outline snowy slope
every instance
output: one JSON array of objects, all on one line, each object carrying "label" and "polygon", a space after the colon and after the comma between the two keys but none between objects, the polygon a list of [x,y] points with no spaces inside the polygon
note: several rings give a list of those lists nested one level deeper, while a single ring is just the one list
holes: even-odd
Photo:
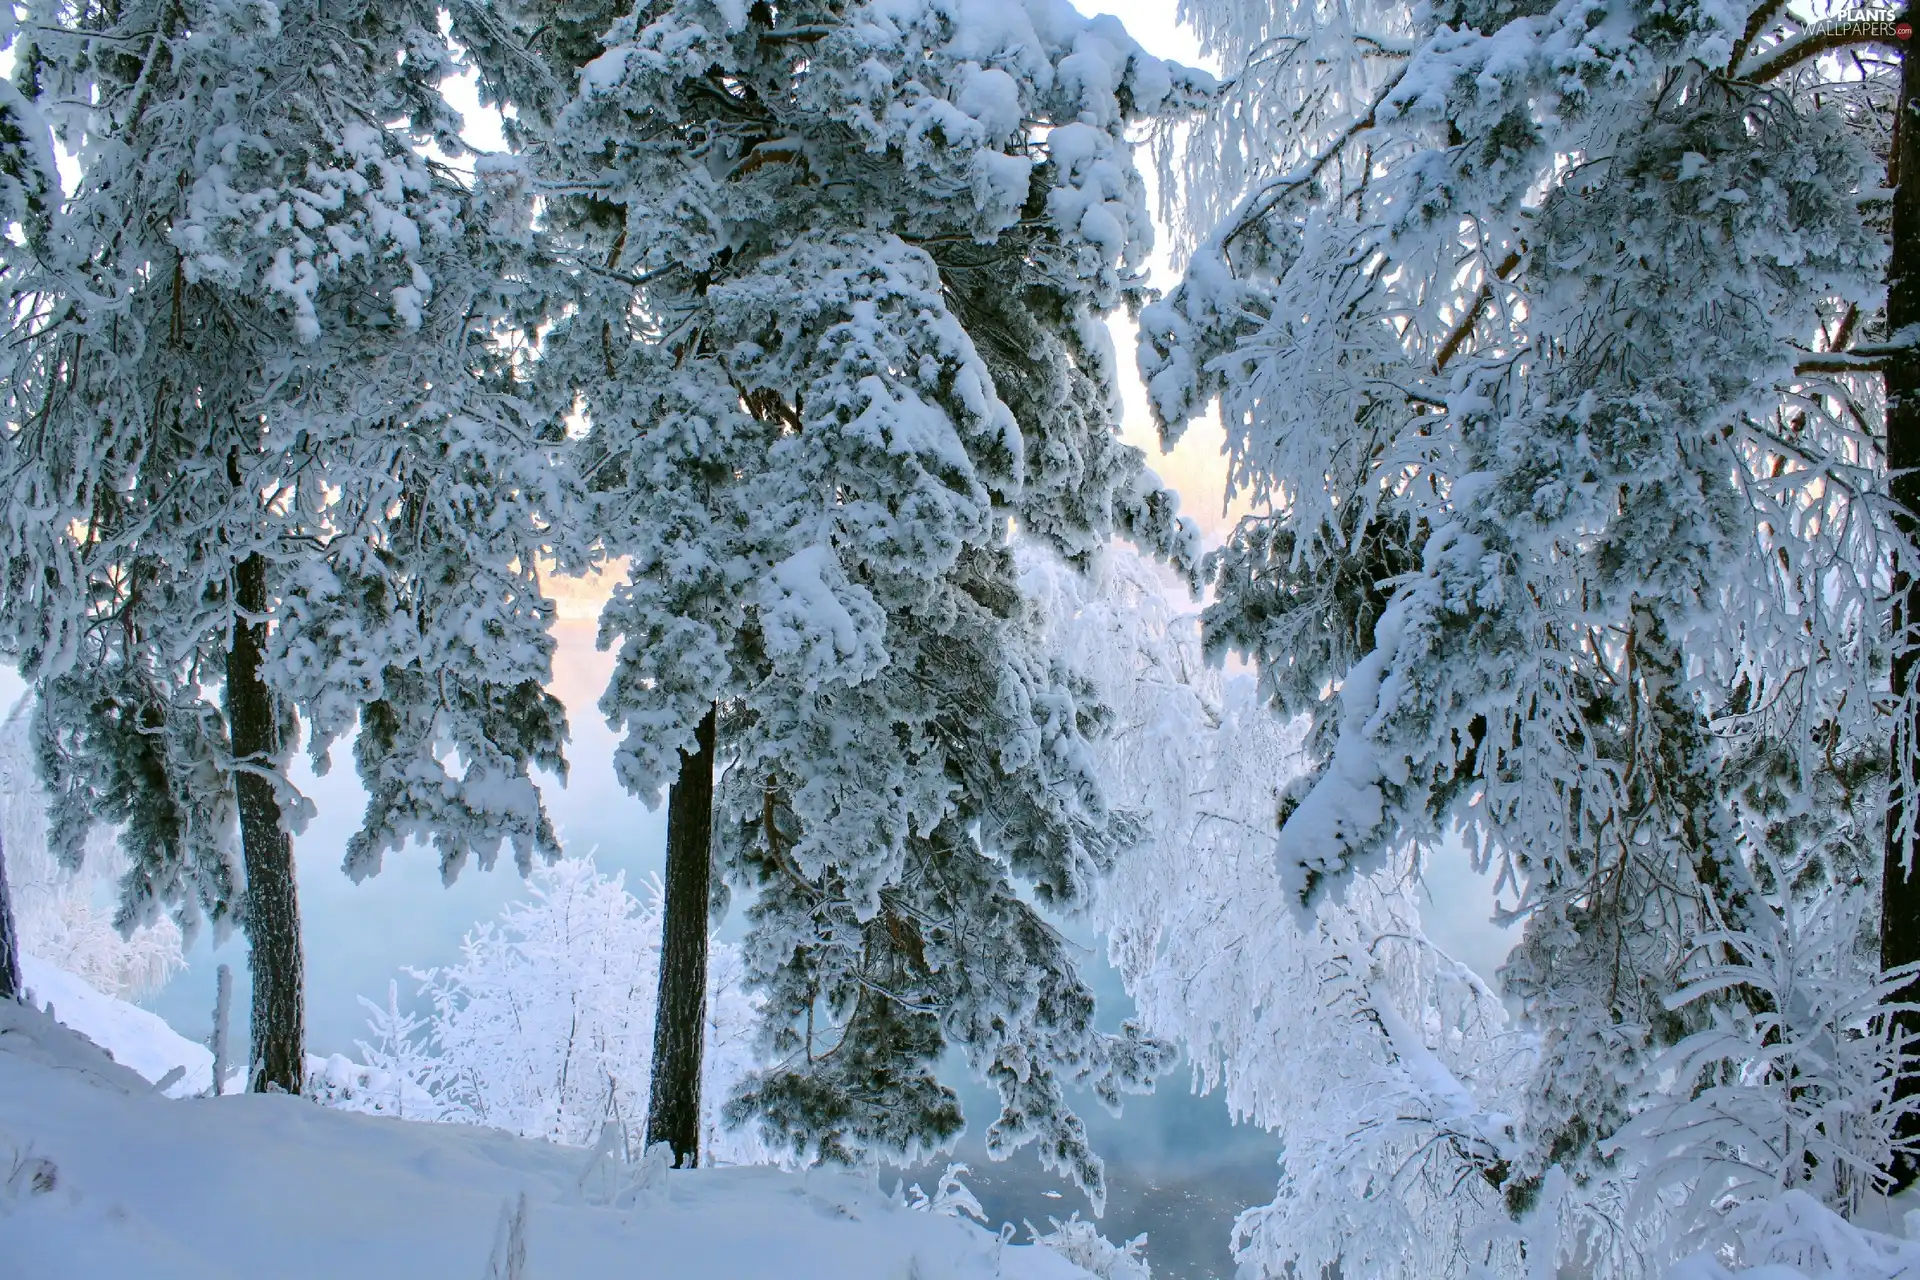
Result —
[{"label": "snowy slope", "polygon": [[177,1101],[155,1096],[148,1081],[40,1011],[0,1002],[0,1275],[41,1280],[216,1280],[227,1277],[484,1280],[489,1275],[503,1207],[526,1194],[526,1280],[574,1277],[778,1277],[782,1279],[1083,1280],[1088,1274],[1041,1247],[1006,1245],[970,1222],[903,1208],[861,1176],[739,1168],[665,1173],[660,1185],[621,1197],[627,1208],[608,1207],[595,1179],[582,1180],[588,1153],[464,1126],[420,1124],[335,1111],[298,1098],[252,1095]]},{"label": "snowy slope", "polygon": [[162,1079],[177,1066],[184,1074],[167,1092],[176,1097],[208,1092],[212,1076],[213,1054],[206,1047],[179,1035],[159,1016],[96,990],[81,978],[25,952],[20,957],[24,986],[33,1004],[43,1009],[50,1005],[55,1019],[107,1050],[113,1059],[152,1083]]}]

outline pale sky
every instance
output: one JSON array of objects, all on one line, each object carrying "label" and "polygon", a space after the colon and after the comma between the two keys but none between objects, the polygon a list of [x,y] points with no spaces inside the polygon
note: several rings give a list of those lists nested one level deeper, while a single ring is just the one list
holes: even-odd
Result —
[{"label": "pale sky", "polygon": [[[1152,424],[1144,388],[1135,372],[1135,326],[1122,314],[1109,321],[1122,371],[1122,392],[1126,407],[1122,436],[1145,452],[1165,483],[1181,495],[1183,513],[1198,521],[1209,545],[1217,545],[1245,504],[1225,513],[1225,464],[1221,453],[1225,436],[1214,416],[1192,424],[1173,453],[1162,455]],[[1081,5],[1084,12],[1108,12],[1120,19],[1134,38],[1154,54],[1218,73],[1220,69],[1212,59],[1202,57],[1194,34],[1175,20],[1176,0],[1108,0]],[[1150,271],[1154,286],[1165,291],[1178,282],[1169,257],[1171,234],[1161,225]],[[1138,161],[1151,186],[1155,183],[1150,158],[1143,149]],[[1154,202],[1157,222],[1157,194]]]}]

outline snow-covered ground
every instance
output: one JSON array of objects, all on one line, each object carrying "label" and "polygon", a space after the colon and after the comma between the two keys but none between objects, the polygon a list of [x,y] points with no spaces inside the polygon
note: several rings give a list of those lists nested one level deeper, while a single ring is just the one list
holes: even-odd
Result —
[{"label": "snow-covered ground", "polygon": [[[171,1099],[152,1088],[174,1066],[198,1067],[200,1089],[210,1078],[210,1054],[141,1013],[45,965],[29,962],[28,979],[39,1001],[115,1045],[113,1054],[39,1010],[0,1001],[0,1275],[45,1280],[209,1280],[231,1276],[554,1280],[618,1276],[1065,1280],[1090,1274],[1044,1246],[1010,1244],[965,1219],[912,1209],[859,1174],[745,1168],[668,1171],[468,1126],[423,1124],[331,1110],[298,1098],[252,1095]],[[1117,1258],[1113,1276],[1145,1274],[1139,1264]]]},{"label": "snow-covered ground", "polygon": [[113,1060],[131,1069],[150,1082],[163,1081],[176,1066],[182,1075],[165,1090],[171,1098],[208,1093],[215,1059],[209,1048],[178,1035],[162,1018],[137,1006],[99,992],[82,979],[28,953],[20,956],[24,985],[36,1008],[50,1008],[58,1022],[81,1033],[109,1051]]}]

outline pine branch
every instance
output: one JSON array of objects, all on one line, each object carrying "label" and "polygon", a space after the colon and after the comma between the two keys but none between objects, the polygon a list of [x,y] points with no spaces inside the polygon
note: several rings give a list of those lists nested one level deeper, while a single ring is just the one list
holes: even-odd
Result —
[{"label": "pine branch", "polygon": [[[1470,335],[1485,307],[1492,299],[1492,281],[1483,283],[1473,304],[1452,331],[1436,355],[1434,366],[1435,375],[1442,372]],[[1515,249],[1495,269],[1496,278],[1505,282],[1520,263],[1521,253]]]},{"label": "pine branch", "polygon": [[825,38],[834,31],[835,27],[819,24],[772,30],[760,34],[758,38],[761,43],[813,43]]},{"label": "pine branch", "polygon": [[1286,195],[1317,180],[1321,173],[1341,154],[1352,139],[1375,126],[1378,111],[1405,76],[1407,69],[1404,65],[1377,93],[1365,115],[1348,126],[1327,148],[1301,168],[1266,182],[1258,194],[1250,198],[1232,220],[1232,227],[1220,238],[1223,247],[1257,223]]},{"label": "pine branch", "polygon": [[1858,313],[1851,307],[1833,338],[1831,348],[1825,352],[1810,353],[1807,358],[1796,363],[1794,372],[1798,374],[1833,373],[1885,372],[1893,360],[1913,353],[1920,342],[1920,326],[1909,326],[1893,336],[1895,340],[1887,343],[1854,347],[1847,350],[1839,350],[1850,338]]},{"label": "pine branch", "polygon": [[1767,83],[1802,63],[1834,50],[1865,45],[1878,45],[1898,50],[1905,46],[1891,32],[1862,34],[1852,25],[1844,25],[1836,28],[1810,32],[1777,45],[1733,74],[1733,78],[1756,84]]},{"label": "pine branch", "polygon": [[1819,353],[1795,364],[1794,374],[1884,372],[1893,358],[1913,352],[1912,346],[1886,346],[1860,347],[1848,351]]},{"label": "pine branch", "polygon": [[1786,0],[1765,0],[1751,14],[1748,22],[1734,48],[1726,69],[1728,75],[1733,76],[1739,66],[1746,58],[1753,44],[1783,7]]}]

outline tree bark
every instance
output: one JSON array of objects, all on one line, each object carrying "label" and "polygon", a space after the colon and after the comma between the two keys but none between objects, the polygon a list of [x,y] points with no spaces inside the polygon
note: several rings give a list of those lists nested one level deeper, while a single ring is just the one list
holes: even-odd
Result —
[{"label": "tree bark", "polygon": [[[1890,163],[1893,198],[1887,314],[1891,351],[1885,367],[1887,455],[1894,519],[1911,546],[1920,547],[1920,355],[1902,345],[1903,332],[1920,321],[1920,123],[1914,116],[1920,101],[1920,68],[1914,59],[1903,57]],[[1920,834],[1920,701],[1910,696],[1920,652],[1920,571],[1904,556],[1892,590],[1890,683],[1894,707],[1880,933],[1881,964],[1889,968],[1920,960]],[[1920,1091],[1920,1076],[1909,1073],[1898,1082],[1897,1095],[1905,1099]],[[1920,1173],[1910,1161],[1897,1161],[1893,1176],[1904,1187]],[[1902,1138],[1920,1138],[1920,1117],[1909,1115],[1902,1125]],[[1903,1014],[1905,1029],[1920,1032],[1920,1020]],[[1920,992],[1911,985],[1898,998],[1911,1002]]]},{"label": "tree bark", "polygon": [[662,941],[646,1145],[667,1142],[680,1168],[697,1167],[699,1154],[701,1069],[706,1008],[711,839],[716,713],[710,707],[697,729],[695,753],[682,752],[678,777],[670,789]]},{"label": "tree bark", "polygon": [[19,962],[18,938],[5,865],[4,848],[0,846],[0,1000],[21,1000],[24,996],[23,983]]},{"label": "tree bark", "polygon": [[264,772],[280,768],[278,725],[273,699],[259,672],[266,645],[266,562],[255,552],[239,563],[234,575],[236,613],[226,667],[226,710],[233,754],[250,768],[237,772],[235,781],[246,878],[244,925],[249,944],[252,985],[251,1017],[250,1090],[300,1093],[304,1075],[303,962],[291,840],[284,827],[274,784]]}]

